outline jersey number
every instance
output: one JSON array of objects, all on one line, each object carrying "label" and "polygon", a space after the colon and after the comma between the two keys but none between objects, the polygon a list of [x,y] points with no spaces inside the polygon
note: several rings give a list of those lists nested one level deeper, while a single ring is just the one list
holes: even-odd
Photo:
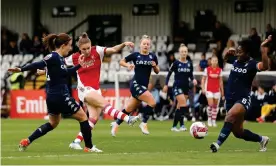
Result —
[{"label": "jersey number", "polygon": [[246,104],[247,103],[247,99],[243,98],[242,101],[243,104]]}]

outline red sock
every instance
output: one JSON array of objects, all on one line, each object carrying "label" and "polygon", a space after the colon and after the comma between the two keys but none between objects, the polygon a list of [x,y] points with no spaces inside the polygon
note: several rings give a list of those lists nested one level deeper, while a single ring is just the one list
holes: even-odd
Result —
[{"label": "red sock", "polygon": [[93,118],[89,118],[88,121],[92,131],[93,127],[94,128],[98,120]]},{"label": "red sock", "polygon": [[75,143],[79,143],[83,141],[83,137],[81,132],[79,132],[75,140],[74,141]]}]

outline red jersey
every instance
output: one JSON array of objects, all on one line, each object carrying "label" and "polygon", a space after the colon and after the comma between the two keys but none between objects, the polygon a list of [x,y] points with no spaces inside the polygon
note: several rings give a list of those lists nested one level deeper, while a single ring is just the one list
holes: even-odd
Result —
[{"label": "red jersey", "polygon": [[[96,90],[98,90],[100,87],[100,75],[102,59],[103,59],[106,49],[106,47],[95,46],[91,48],[91,51],[90,56],[86,57],[85,58],[84,60],[86,64],[85,65],[87,66],[83,67],[81,67],[78,71],[77,69],[78,82],[78,86],[83,87],[87,86],[91,87]],[[66,58],[65,59],[66,65],[73,66],[78,65],[78,60],[80,55],[81,55],[78,51],[77,53],[75,53]]]},{"label": "red jersey", "polygon": [[220,77],[222,77],[222,69],[218,67],[214,68],[212,67],[209,67],[205,68],[204,72],[204,76],[206,76],[205,89],[207,91],[214,92],[212,93],[220,92]]}]

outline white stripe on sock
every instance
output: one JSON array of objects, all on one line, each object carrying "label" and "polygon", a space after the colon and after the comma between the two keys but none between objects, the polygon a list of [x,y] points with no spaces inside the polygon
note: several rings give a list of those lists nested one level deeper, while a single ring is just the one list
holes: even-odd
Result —
[{"label": "white stripe on sock", "polygon": [[112,109],[111,114],[111,115],[113,118],[117,110],[116,109]]},{"label": "white stripe on sock", "polygon": [[104,113],[107,114],[109,109],[113,106],[108,105],[110,106],[108,106],[104,109]]},{"label": "white stripe on sock", "polygon": [[122,119],[121,118],[123,114],[122,112],[119,112],[117,116],[118,119]]}]

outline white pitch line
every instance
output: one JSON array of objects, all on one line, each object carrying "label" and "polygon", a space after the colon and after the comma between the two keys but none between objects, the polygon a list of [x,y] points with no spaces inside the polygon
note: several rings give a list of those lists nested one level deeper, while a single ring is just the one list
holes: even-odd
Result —
[{"label": "white pitch line", "polygon": [[[41,157],[48,158],[65,157],[72,157],[79,156],[79,157],[83,156],[100,155],[105,155],[103,156],[112,155],[131,155],[152,154],[169,153],[173,153],[177,154],[182,153],[198,153],[200,152],[211,153],[211,151],[201,151],[189,150],[189,151],[171,152],[148,152],[130,153],[86,153],[86,155],[84,154],[73,154],[55,155],[44,155],[26,156],[11,156],[1,157],[1,159],[13,159],[30,158],[43,158]],[[248,151],[252,151],[252,149],[246,149],[240,150],[242,149],[238,149],[234,150],[227,150],[227,152],[239,152]],[[274,151],[274,149],[269,149],[269,151]],[[225,152],[224,150],[223,152]]]}]

